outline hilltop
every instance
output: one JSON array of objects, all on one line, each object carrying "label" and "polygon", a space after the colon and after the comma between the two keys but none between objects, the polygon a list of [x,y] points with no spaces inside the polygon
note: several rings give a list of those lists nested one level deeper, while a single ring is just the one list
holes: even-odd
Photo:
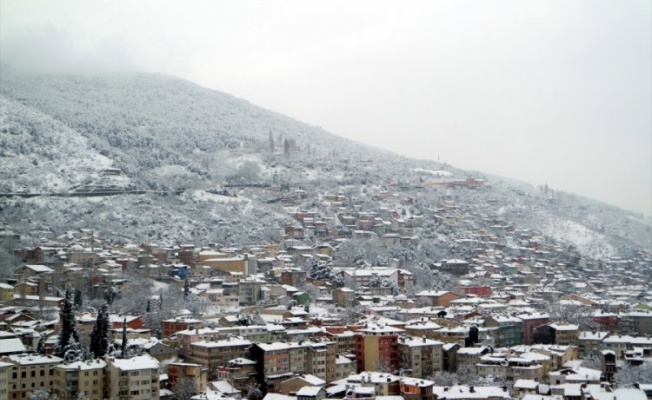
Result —
[{"label": "hilltop", "polygon": [[[149,74],[94,76],[24,75],[2,72],[0,90],[0,193],[19,193],[85,195],[101,192],[115,195],[90,197],[7,197],[0,200],[4,228],[30,236],[38,243],[40,231],[63,232],[70,229],[92,228],[110,239],[140,241],[254,243],[280,240],[286,226],[296,224],[293,213],[303,210],[319,212],[334,229],[343,228],[335,211],[325,205],[325,195],[339,193],[369,210],[400,209],[405,217],[425,215],[438,208],[443,198],[454,200],[464,211],[456,228],[434,224],[409,231],[424,240],[447,242],[450,237],[462,238],[461,228],[474,231],[496,219],[570,243],[589,255],[603,258],[651,247],[650,218],[573,195],[459,169],[432,161],[407,159],[384,150],[365,146],[252,104],[244,100],[172,77]],[[478,179],[484,183],[478,187],[456,186],[450,182]],[[314,245],[320,238],[310,237],[303,241]],[[379,201],[380,192],[391,195]]]}]

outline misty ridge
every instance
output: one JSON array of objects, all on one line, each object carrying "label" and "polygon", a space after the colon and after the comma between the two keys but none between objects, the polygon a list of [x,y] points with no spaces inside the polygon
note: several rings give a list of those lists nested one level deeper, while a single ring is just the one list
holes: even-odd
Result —
[{"label": "misty ridge", "polygon": [[[432,161],[410,159],[348,140],[225,94],[172,77],[155,74],[62,75],[22,74],[3,69],[1,86],[0,167],[4,177],[0,192],[69,193],[103,190],[182,191],[180,195],[145,194],[135,197],[126,195],[103,198],[2,198],[4,223],[16,231],[27,232],[36,225],[46,225],[57,231],[94,227],[104,236],[118,240],[145,240],[253,243],[279,239],[283,229],[293,223],[292,212],[311,209],[336,221],[336,215],[325,204],[324,195],[336,192],[363,199],[362,207],[381,210],[406,197],[414,198],[415,206],[405,208],[406,215],[425,215],[443,198],[452,198],[464,205],[466,214],[474,217],[468,224],[483,226],[492,218],[510,221],[558,239],[568,241],[595,257],[608,257],[650,246],[650,218],[546,187],[538,187],[473,171],[466,171]],[[413,231],[423,241],[452,243],[466,234],[432,223]],[[486,180],[484,187],[473,189],[424,188],[434,181],[469,178]],[[287,208],[281,200],[289,194],[273,191],[281,187],[300,193]],[[396,198],[382,201],[374,200],[374,192],[396,191]],[[307,239],[317,243],[318,237]]]}]

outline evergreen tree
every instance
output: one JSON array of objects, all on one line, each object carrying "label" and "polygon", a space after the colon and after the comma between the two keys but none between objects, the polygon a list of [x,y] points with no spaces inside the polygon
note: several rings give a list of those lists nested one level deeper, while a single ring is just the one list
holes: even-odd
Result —
[{"label": "evergreen tree", "polygon": [[63,359],[68,362],[81,361],[83,360],[83,352],[81,346],[77,340],[73,336],[64,349]]},{"label": "evergreen tree", "polygon": [[144,310],[148,313],[151,312],[151,303],[149,299],[148,298],[146,305],[146,310]]},{"label": "evergreen tree", "polygon": [[37,349],[37,353],[43,355],[45,355],[46,350],[45,346],[46,342],[49,337],[49,335],[41,334],[41,336],[38,342]]},{"label": "evergreen tree", "polygon": [[190,293],[190,287],[188,278],[186,277],[185,279],[183,293],[183,299],[186,301]]},{"label": "evergreen tree", "polygon": [[73,338],[79,344],[79,335],[76,329],[76,323],[74,309],[74,295],[72,290],[67,289],[65,294],[64,305],[61,315],[61,329],[55,349],[54,354],[59,357],[64,358],[66,347]]},{"label": "evergreen tree", "polygon": [[159,298],[159,310],[162,310],[163,306],[163,298],[162,293],[160,293]]},{"label": "evergreen tree", "polygon": [[90,337],[90,351],[93,357],[98,358],[104,357],[109,351],[110,342],[109,339],[109,334],[110,322],[108,308],[108,304],[103,304],[100,309],[97,317],[96,322]]},{"label": "evergreen tree", "polygon": [[82,304],[82,294],[81,290],[77,289],[74,292],[74,304],[77,310],[78,309],[79,310],[81,308]]},{"label": "evergreen tree", "polygon": [[126,332],[127,328],[126,318],[123,319],[122,336],[122,342],[121,357],[126,359],[127,355],[127,336]]},{"label": "evergreen tree", "polygon": [[286,156],[289,155],[290,151],[290,144],[287,138],[285,138],[284,143],[284,153]]}]

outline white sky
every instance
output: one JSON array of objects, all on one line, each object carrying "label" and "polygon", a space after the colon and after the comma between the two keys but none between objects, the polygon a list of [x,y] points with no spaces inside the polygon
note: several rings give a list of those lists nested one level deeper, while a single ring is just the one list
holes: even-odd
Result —
[{"label": "white sky", "polygon": [[652,215],[652,4],[649,0],[433,1],[245,1],[66,1],[0,0],[0,59],[18,68],[53,71],[145,71],[172,74],[227,93],[344,136],[413,157],[439,159],[458,167],[493,173],[584,195]]}]

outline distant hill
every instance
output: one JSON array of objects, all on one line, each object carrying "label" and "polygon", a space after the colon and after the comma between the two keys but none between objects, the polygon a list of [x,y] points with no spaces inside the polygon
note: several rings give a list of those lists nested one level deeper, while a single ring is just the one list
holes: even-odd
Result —
[{"label": "distant hill", "polygon": [[[44,225],[57,231],[95,226],[104,236],[115,239],[207,242],[211,241],[254,242],[277,238],[282,227],[293,221],[287,212],[293,209],[316,209],[334,217],[323,205],[322,193],[344,191],[349,197],[386,189],[417,200],[416,213],[435,205],[440,197],[447,194],[477,210],[475,216],[497,216],[566,240],[596,251],[612,246],[605,256],[633,248],[650,248],[650,218],[564,193],[543,193],[539,188],[457,169],[431,161],[413,160],[348,140],[234,97],[172,77],[149,74],[97,76],[23,75],[2,71],[0,82],[0,193],[75,193],[143,191],[147,194],[92,197],[0,198],[1,220],[10,229],[24,233]],[[423,183],[433,177],[422,170],[443,170],[453,178],[488,178],[483,190],[450,192],[423,188]],[[289,208],[282,206],[280,200],[289,194],[276,192],[276,188],[305,191],[305,195]],[[179,195],[168,191],[181,190]]]}]

